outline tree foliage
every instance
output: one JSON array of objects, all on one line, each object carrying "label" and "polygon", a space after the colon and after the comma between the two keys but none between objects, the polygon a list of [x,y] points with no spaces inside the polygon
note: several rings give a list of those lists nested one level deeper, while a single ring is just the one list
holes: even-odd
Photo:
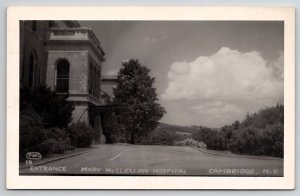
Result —
[{"label": "tree foliage", "polygon": [[58,95],[48,87],[44,86],[40,86],[35,88],[20,88],[20,130],[19,134],[20,138],[20,160],[24,159],[27,152],[40,152],[44,156],[45,156],[51,153],[62,153],[66,150],[73,149],[69,135],[66,129],[69,123],[72,119],[72,114],[74,107],[71,102],[66,101],[67,95]]},{"label": "tree foliage", "polygon": [[192,136],[199,141],[202,141],[206,143],[208,149],[221,150],[228,150],[232,152],[237,153],[259,155],[269,155],[274,156],[283,157],[284,116],[284,105],[277,105],[273,107],[267,107],[255,113],[251,114],[247,114],[246,118],[242,122],[236,121],[230,125],[226,125],[219,129],[212,129],[204,127],[199,127],[199,131]]},{"label": "tree foliage", "polygon": [[89,147],[92,143],[95,136],[96,131],[90,126],[88,125],[84,122],[79,122],[76,124],[73,123],[68,129],[69,135],[70,133],[71,144],[76,147],[82,148],[85,147]]},{"label": "tree foliage", "polygon": [[173,145],[174,140],[174,136],[166,131],[162,130],[159,130],[157,129],[153,131],[140,143],[148,145]]},{"label": "tree foliage", "polygon": [[32,89],[26,88],[21,89],[20,94],[20,109],[21,111],[29,106],[31,106],[35,111],[43,120],[44,126],[45,128],[54,127],[63,128],[67,128],[68,124],[72,121],[72,113],[74,109],[72,102],[68,102],[67,99],[68,95],[57,95],[55,91],[53,91],[48,87],[44,86],[40,86]]},{"label": "tree foliage", "polygon": [[69,134],[64,130],[66,129],[61,129],[56,127],[46,128],[43,125],[43,119],[35,111],[31,106],[24,108],[20,113],[20,132],[19,134],[20,138],[19,142],[20,160],[24,159],[27,152],[40,152],[43,156],[47,155],[51,153],[62,153],[66,150],[72,149],[70,142]]},{"label": "tree foliage", "polygon": [[117,122],[119,126],[119,130],[125,132],[125,140],[130,142],[134,144],[139,138],[148,134],[157,127],[159,121],[162,117],[165,112],[164,108],[157,102],[158,100],[155,88],[153,86],[156,78],[149,76],[150,69],[146,67],[141,65],[137,60],[129,60],[128,62],[124,62],[118,74],[118,84],[114,91],[114,105],[124,105],[129,107],[128,112],[120,112],[117,116]]}]

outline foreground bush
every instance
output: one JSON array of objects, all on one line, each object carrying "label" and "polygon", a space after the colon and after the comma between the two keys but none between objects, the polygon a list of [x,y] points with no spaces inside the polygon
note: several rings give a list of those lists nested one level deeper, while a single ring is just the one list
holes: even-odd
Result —
[{"label": "foreground bush", "polygon": [[92,127],[88,125],[84,122],[80,122],[76,124],[73,123],[68,129],[70,134],[71,144],[76,147],[89,147],[93,142],[93,140],[95,136],[95,131]]},{"label": "foreground bush", "polygon": [[43,123],[42,119],[35,111],[32,107],[29,107],[20,112],[20,158],[21,160],[25,158],[27,152],[38,152],[45,156],[52,153],[62,153],[66,150],[72,149],[70,140],[69,135],[64,129],[54,128],[50,128],[46,129],[43,127]]},{"label": "foreground bush", "polygon": [[74,109],[74,106],[72,102],[67,101],[68,95],[57,95],[55,91],[52,91],[49,87],[43,86],[39,86],[33,89],[29,88],[22,88],[20,91],[20,111],[28,107],[32,107],[35,111],[43,120],[43,127],[48,128],[52,127],[67,128],[68,124],[72,121],[72,113]]}]

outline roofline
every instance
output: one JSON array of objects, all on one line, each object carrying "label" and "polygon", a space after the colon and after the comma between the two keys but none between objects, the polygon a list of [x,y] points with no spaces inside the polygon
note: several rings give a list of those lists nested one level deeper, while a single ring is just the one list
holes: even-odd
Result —
[{"label": "roofline", "polygon": [[66,26],[73,28],[75,27],[76,28],[80,27],[80,24],[75,20],[63,20],[63,24],[64,22]]}]

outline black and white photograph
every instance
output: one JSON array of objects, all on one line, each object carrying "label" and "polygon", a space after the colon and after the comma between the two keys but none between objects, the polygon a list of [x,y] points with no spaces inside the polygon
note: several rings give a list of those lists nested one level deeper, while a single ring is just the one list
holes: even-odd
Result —
[{"label": "black and white photograph", "polygon": [[271,20],[167,20],[163,18],[159,20],[68,20],[32,19],[18,20],[19,68],[18,164],[20,177],[29,176],[59,176],[162,177],[250,177],[277,178],[284,177],[286,131],[286,117],[285,72],[286,68],[285,21],[276,19]]}]

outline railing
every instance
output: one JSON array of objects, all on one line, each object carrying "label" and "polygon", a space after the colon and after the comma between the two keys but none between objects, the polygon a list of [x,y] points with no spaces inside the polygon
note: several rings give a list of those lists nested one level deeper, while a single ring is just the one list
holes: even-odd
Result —
[{"label": "railing", "polygon": [[75,36],[75,32],[73,31],[53,31],[54,36],[62,37],[63,36]]},{"label": "railing", "polygon": [[54,29],[50,29],[50,40],[88,40],[90,39],[89,36],[91,29],[87,28],[52,28]]},{"label": "railing", "polygon": [[99,41],[93,32],[92,29],[83,27],[79,27],[81,28],[51,28],[50,31],[49,41],[56,40],[61,40],[66,41],[71,40],[69,41],[83,40],[90,41],[91,44],[98,50],[102,57],[105,55],[100,45],[100,43]]}]

